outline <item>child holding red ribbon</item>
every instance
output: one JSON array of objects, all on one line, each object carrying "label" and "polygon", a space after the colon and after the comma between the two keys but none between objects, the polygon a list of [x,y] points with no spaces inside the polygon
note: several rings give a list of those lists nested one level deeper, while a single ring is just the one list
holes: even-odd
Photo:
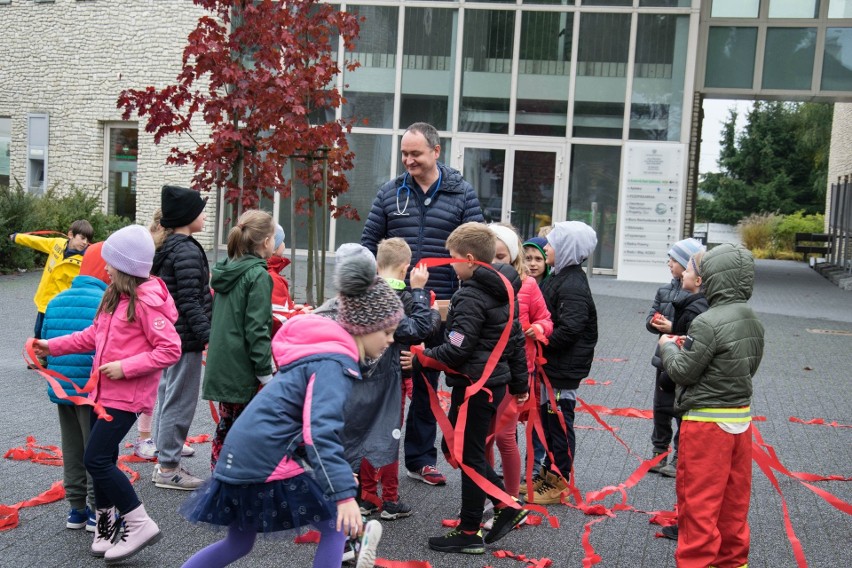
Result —
[{"label": "child holding red ribbon", "polygon": [[[653,406],[653,420],[652,441],[654,457],[669,451],[669,446],[673,443],[674,452],[669,462],[664,458],[649,470],[671,478],[676,475],[680,420],[673,411],[675,385],[663,372],[659,352],[659,347],[655,347],[652,363],[656,372]],[[683,289],[683,274],[692,255],[705,249],[698,239],[688,238],[675,243],[668,251],[668,265],[672,278],[669,283],[659,288],[646,318],[646,327],[649,331],[658,335],[672,333],[672,325],[674,318],[674,304],[692,293]],[[672,420],[676,422],[678,430],[673,431]]]},{"label": "child holding red ribbon", "polygon": [[[33,344],[37,354],[52,355],[95,351],[93,370],[94,387],[88,399],[108,414],[99,414],[92,428],[84,456],[84,463],[93,480],[97,513],[97,529],[91,549],[93,556],[104,557],[110,563],[125,560],[161,538],[159,527],[149,516],[127,477],[117,466],[119,445],[134,424],[139,412],[152,412],[161,371],[176,362],[181,354],[180,339],[174,327],[178,313],[163,281],[149,275],[155,250],[150,231],[138,225],[131,225],[112,234],[103,245],[102,254],[111,282],[104,295],[93,324],[82,331],[48,340],[38,340]],[[122,538],[116,539],[123,521],[124,531]]]},{"label": "child holding red ribbon", "polygon": [[678,336],[662,335],[658,343],[663,367],[676,384],[675,410],[682,413],[677,480],[678,520],[679,536],[676,558],[678,568],[742,567],[748,564],[749,544],[748,510],[750,501],[752,446],[750,405],[753,391],[752,381],[763,356],[764,328],[747,303],[752,294],[754,282],[754,260],[750,252],[740,245],[722,244],[709,251],[696,267],[701,275],[704,292],[710,307],[692,321],[681,348],[676,344]]},{"label": "child holding red ribbon", "polygon": [[[531,390],[536,383],[534,379],[537,340],[546,341],[553,329],[553,325],[541,291],[535,278],[527,274],[521,254],[522,244],[513,227],[494,222],[488,226],[497,237],[493,262],[511,265],[516,271],[521,279],[521,286],[517,294],[519,320],[525,337],[525,347],[527,370]],[[503,482],[507,493],[517,499],[520,494],[521,462],[517,439],[517,426],[521,408],[510,403],[511,397],[506,397],[498,410],[494,424],[497,428],[495,435],[495,443],[500,453],[503,470]],[[493,463],[493,446],[488,446],[489,460]]]},{"label": "child holding red ribbon", "polygon": [[[445,243],[451,257],[462,261],[451,264],[461,282],[461,287],[452,297],[448,311],[443,344],[422,351],[422,358],[428,363],[429,358],[445,368],[447,386],[452,387],[449,421],[454,427],[460,420],[465,426],[455,431],[455,436],[463,436],[463,444],[454,443],[452,458],[462,466],[462,499],[459,526],[445,535],[428,539],[429,548],[443,552],[482,554],[485,550],[484,543],[492,543],[502,538],[526,517],[527,513],[517,501],[512,508],[493,495],[487,495],[495,505],[495,516],[492,527],[484,537],[480,529],[486,493],[481,484],[489,483],[503,493],[504,485],[486,460],[485,445],[491,422],[508,390],[519,405],[527,401],[529,388],[524,350],[524,338],[517,316],[517,310],[510,311],[510,293],[513,297],[520,285],[519,275],[510,265],[497,265],[492,269],[481,264],[490,264],[495,255],[495,234],[482,223],[464,223],[452,232]],[[472,392],[474,384],[479,384],[495,350],[503,350],[484,385]],[[507,343],[501,346],[501,337],[507,325],[512,327]],[[442,444],[444,454],[451,455],[446,437]],[[513,285],[508,291],[501,274]]]},{"label": "child holding red ribbon", "polygon": [[[71,508],[66,521],[66,529],[85,529],[94,533],[96,526],[94,489],[84,463],[84,452],[91,429],[91,409],[85,405],[78,405],[62,396],[52,387],[48,387],[48,394],[51,401],[57,404],[61,443],[65,494]],[[109,281],[101,253],[102,242],[88,246],[80,267],[80,274],[73,280],[70,288],[59,293],[48,304],[43,322],[42,337],[48,340],[85,329],[92,324]],[[62,391],[68,397],[78,396],[79,390],[85,387],[91,375],[93,356],[91,352],[48,357],[48,364],[51,370],[65,377],[67,380],[57,379]]]}]

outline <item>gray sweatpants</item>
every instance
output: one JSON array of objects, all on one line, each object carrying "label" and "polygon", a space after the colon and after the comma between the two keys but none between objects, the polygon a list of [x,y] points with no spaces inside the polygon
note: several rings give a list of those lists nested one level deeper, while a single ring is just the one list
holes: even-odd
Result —
[{"label": "gray sweatpants", "polygon": [[181,459],[181,451],[193,419],[199,396],[201,382],[202,352],[184,352],[178,362],[163,372],[158,389],[158,406],[154,420],[156,431],[154,439],[158,450],[158,463],[167,469],[173,469],[179,466]]},{"label": "gray sweatpants", "polygon": [[63,459],[63,468],[66,499],[72,508],[82,510],[88,505],[95,511],[95,499],[91,476],[87,473],[84,463],[84,453],[91,429],[91,407],[87,405],[82,406],[62,404],[57,404]]}]

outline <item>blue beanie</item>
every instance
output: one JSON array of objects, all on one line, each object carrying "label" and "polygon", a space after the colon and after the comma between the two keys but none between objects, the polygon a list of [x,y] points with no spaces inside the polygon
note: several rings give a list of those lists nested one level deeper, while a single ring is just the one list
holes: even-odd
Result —
[{"label": "blue beanie", "polygon": [[693,238],[689,238],[676,242],[668,252],[668,256],[670,257],[683,267],[686,268],[688,264],[690,257],[696,253],[705,250],[705,248],[699,240]]},{"label": "blue beanie", "polygon": [[274,241],[274,249],[272,250],[277,250],[284,241],[285,237],[285,232],[280,224],[276,225]]}]

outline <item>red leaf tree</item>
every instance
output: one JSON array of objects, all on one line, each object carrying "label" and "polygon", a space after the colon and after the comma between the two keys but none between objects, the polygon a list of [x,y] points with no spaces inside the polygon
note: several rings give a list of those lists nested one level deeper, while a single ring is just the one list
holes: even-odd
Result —
[{"label": "red leaf tree", "polygon": [[[358,17],[316,0],[193,0],[211,14],[200,18],[183,52],[182,69],[174,85],[123,90],[116,103],[126,121],[133,113],[146,118],[145,131],[153,134],[156,144],[171,135],[191,134],[193,118],[199,114],[210,127],[210,137],[191,150],[171,149],[167,163],[194,166],[193,186],[203,191],[224,188],[224,200],[234,205],[234,213],[257,206],[261,197],[271,198],[274,190],[289,198],[293,190],[287,173],[292,169],[310,193],[296,202],[296,214],[308,214],[313,221],[314,206],[327,206],[334,216],[359,220],[357,212],[348,205],[334,205],[334,200],[349,189],[345,175],[323,176],[324,165],[339,173],[353,168],[353,156],[346,139],[352,123],[324,118],[344,101],[334,85],[341,68],[336,59],[338,37],[350,52],[359,30]],[[299,162],[297,169],[285,167],[289,159]],[[351,72],[358,64],[343,62]]]}]

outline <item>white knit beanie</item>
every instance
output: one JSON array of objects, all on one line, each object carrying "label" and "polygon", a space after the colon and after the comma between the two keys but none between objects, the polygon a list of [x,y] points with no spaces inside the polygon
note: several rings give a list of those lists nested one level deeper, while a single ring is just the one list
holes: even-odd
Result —
[{"label": "white knit beanie", "polygon": [[510,255],[510,262],[514,262],[517,258],[519,253],[519,237],[511,228],[501,225],[492,223],[488,225],[489,228],[500,241],[504,243],[508,250]]},{"label": "white knit beanie", "polygon": [[154,241],[149,230],[139,225],[133,224],[120,229],[108,237],[101,250],[101,256],[106,263],[119,271],[129,275],[144,278],[149,278],[155,252]]}]

